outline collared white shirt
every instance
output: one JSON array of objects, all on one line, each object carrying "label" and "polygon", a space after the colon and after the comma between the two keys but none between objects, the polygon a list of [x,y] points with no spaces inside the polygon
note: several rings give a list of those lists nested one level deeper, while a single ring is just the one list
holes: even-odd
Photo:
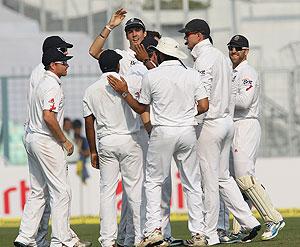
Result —
[{"label": "collared white shirt", "polygon": [[232,77],[232,82],[237,85],[237,90],[234,115],[234,121],[248,118],[258,118],[259,114],[259,81],[258,74],[254,68],[248,64],[249,63],[245,60],[238,65],[234,70],[233,68]]},{"label": "collared white shirt", "polygon": [[[86,89],[83,100],[83,110],[84,118],[92,114],[93,114],[96,119],[96,126],[97,138],[100,139],[106,136],[115,134],[120,135],[126,135],[138,132],[140,129],[139,115],[136,114],[129,106],[126,102],[109,84],[107,80],[107,75],[112,75],[120,79],[120,75],[114,72],[108,72],[102,74],[99,80],[94,83]],[[131,91],[130,82],[128,82],[129,90],[132,95],[136,93]]]},{"label": "collared white shirt", "polygon": [[205,39],[193,47],[191,54],[195,60],[194,64],[194,68],[199,71],[201,76],[201,80],[209,96],[209,109],[204,119],[214,119],[226,117],[228,114],[233,115],[233,110],[235,93],[233,90],[231,82],[231,69],[225,56],[222,52],[212,46],[209,39]]},{"label": "collared white shirt", "polygon": [[46,71],[41,79],[38,84],[34,87],[31,95],[31,99],[29,113],[29,131],[35,133],[45,134],[46,135],[53,136],[43,119],[43,111],[48,110],[56,113],[57,121],[62,129],[63,124],[64,106],[64,97],[62,87],[62,82],[57,75],[50,71]]},{"label": "collared white shirt", "polygon": [[129,72],[127,71],[132,67],[137,64],[142,64],[143,66],[142,62],[138,61],[135,56],[136,54],[132,49],[128,48],[128,50],[125,50],[115,49],[116,52],[122,56],[122,58],[120,61],[120,69],[119,74],[124,75],[125,75]]},{"label": "collared white shirt", "polygon": [[24,125],[24,126],[25,132],[27,128],[29,123],[29,114],[30,104],[32,96],[33,91],[36,86],[39,82],[43,76],[45,72],[44,66],[41,62],[40,64],[36,66],[32,72],[30,77],[29,86],[27,90],[27,110],[26,119]]},{"label": "collared white shirt", "polygon": [[197,71],[191,68],[185,68],[178,60],[171,60],[162,62],[157,68],[151,69],[148,73],[144,75],[142,82],[142,89],[139,102],[143,104],[152,105],[153,113],[153,118],[152,125],[173,126],[185,126],[198,125],[195,116],[197,113],[196,106],[196,102],[201,99],[206,98],[207,94],[201,82],[201,76]]}]

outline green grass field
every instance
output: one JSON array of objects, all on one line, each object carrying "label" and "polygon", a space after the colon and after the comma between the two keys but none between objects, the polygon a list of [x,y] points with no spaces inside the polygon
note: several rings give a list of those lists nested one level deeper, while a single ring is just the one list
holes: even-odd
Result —
[{"label": "green grass field", "polygon": [[[285,217],[286,225],[285,227],[279,234],[275,239],[268,241],[261,241],[258,235],[251,243],[247,243],[246,246],[252,247],[259,247],[267,246],[278,247],[276,246],[285,247],[300,247],[300,217]],[[88,240],[93,242],[93,246],[101,246],[97,240],[99,236],[99,224],[73,224],[72,229],[84,240]],[[2,226],[0,229],[0,247],[11,247],[14,245],[12,243],[16,236],[18,232],[18,227],[6,227]],[[173,221],[172,224],[173,237],[185,239],[190,237],[187,228],[187,221]],[[245,246],[245,244],[227,244],[224,246]],[[262,233],[264,228],[259,232]]]}]

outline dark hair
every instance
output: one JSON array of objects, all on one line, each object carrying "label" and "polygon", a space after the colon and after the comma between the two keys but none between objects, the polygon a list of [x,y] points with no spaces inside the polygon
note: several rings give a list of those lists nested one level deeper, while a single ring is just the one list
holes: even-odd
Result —
[{"label": "dark hair", "polygon": [[49,70],[50,70],[50,65],[46,65],[44,68],[46,71]]},{"label": "dark hair", "polygon": [[159,40],[162,36],[159,32],[155,31],[151,31],[147,30],[147,35],[154,37],[157,37]]},{"label": "dark hair", "polygon": [[64,117],[63,122],[70,121],[72,120],[68,117]]},{"label": "dark hair", "polygon": [[157,50],[156,49],[158,62],[160,64],[165,61],[172,60],[179,60],[178,58],[168,55],[165,54]]},{"label": "dark hair", "polygon": [[72,123],[73,128],[81,128],[82,127],[82,123],[81,120],[77,119],[75,119]]}]

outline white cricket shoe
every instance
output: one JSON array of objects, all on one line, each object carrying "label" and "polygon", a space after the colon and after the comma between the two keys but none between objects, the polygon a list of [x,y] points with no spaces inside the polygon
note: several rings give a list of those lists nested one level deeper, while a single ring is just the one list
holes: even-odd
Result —
[{"label": "white cricket shoe", "polygon": [[92,246],[92,243],[88,241],[84,241],[80,240],[76,243],[75,243],[74,247],[88,247]]},{"label": "white cricket shoe", "polygon": [[273,222],[267,222],[266,225],[266,229],[262,235],[261,238],[261,240],[268,240],[272,239],[277,236],[279,231],[285,226],[285,222],[283,220],[277,223]]},{"label": "white cricket shoe", "polygon": [[136,247],[140,247],[153,246],[161,244],[163,241],[163,236],[161,232],[161,228],[156,228],[156,229],[143,238],[143,239],[140,243],[136,245]]},{"label": "white cricket shoe", "polygon": [[176,246],[184,245],[183,244],[183,240],[181,239],[175,239],[175,238],[171,236],[172,237],[164,238],[163,242],[158,246],[160,247]]},{"label": "white cricket shoe", "polygon": [[195,247],[206,246],[208,245],[207,236],[206,236],[203,234],[197,233],[197,234],[192,236],[192,238],[188,240],[184,240],[183,243],[186,246]]}]

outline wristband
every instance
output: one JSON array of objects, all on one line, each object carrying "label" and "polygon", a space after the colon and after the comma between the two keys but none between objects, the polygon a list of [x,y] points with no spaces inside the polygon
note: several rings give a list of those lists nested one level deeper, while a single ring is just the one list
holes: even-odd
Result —
[{"label": "wristband", "polygon": [[129,92],[124,92],[120,95],[124,98],[126,98],[128,96]]},{"label": "wristband", "polygon": [[107,38],[100,33],[99,36],[104,39],[105,39]]},{"label": "wristband", "polygon": [[110,31],[112,31],[112,28],[111,28],[107,25],[104,27]]}]

